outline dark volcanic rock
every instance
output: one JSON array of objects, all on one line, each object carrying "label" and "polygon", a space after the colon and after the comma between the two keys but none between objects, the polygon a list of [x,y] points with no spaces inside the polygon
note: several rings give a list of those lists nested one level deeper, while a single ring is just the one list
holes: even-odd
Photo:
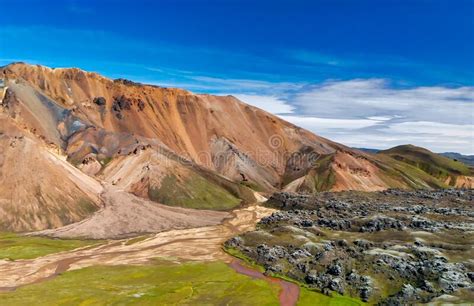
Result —
[{"label": "dark volcanic rock", "polygon": [[145,107],[145,103],[140,99],[138,99],[137,106],[140,111],[143,111]]},{"label": "dark volcanic rock", "polygon": [[98,104],[96,105],[102,106],[106,105],[106,99],[103,97],[97,97],[93,99],[93,103]]},{"label": "dark volcanic rock", "polygon": [[281,209],[291,209],[299,207],[304,207],[308,202],[311,196],[284,192],[281,193],[276,193],[271,196],[268,200],[268,202],[272,204],[274,206]]},{"label": "dark volcanic rock", "polygon": [[389,229],[403,230],[404,226],[403,222],[400,221],[393,218],[390,218],[382,216],[378,216],[374,218],[366,221],[366,222],[362,224],[360,231],[363,232],[374,232]]},{"label": "dark volcanic rock", "polygon": [[[282,274],[325,292],[333,291],[350,295],[372,303],[391,305],[426,303],[443,294],[455,295],[461,289],[474,290],[472,264],[469,253],[472,248],[474,225],[474,190],[403,191],[399,190],[387,190],[382,192],[368,193],[354,192],[322,193],[312,196],[287,193],[275,193],[266,204],[280,210],[262,219],[257,226],[260,234],[256,236],[246,233],[228,241],[226,245],[234,247],[263,266],[267,271]],[[448,258],[457,258],[457,262],[451,262]],[[392,292],[391,296],[385,296],[383,292]]]},{"label": "dark volcanic rock", "polygon": [[115,97],[112,105],[112,109],[117,112],[119,112],[123,110],[129,110],[131,109],[132,101],[131,99],[124,96],[125,95],[120,95],[122,96]]}]

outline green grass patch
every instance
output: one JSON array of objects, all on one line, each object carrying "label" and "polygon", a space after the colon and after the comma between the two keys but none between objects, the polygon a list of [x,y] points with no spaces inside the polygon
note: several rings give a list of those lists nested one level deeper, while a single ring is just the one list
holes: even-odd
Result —
[{"label": "green grass patch", "polygon": [[168,205],[199,209],[224,210],[229,210],[236,207],[240,204],[241,200],[232,195],[228,191],[198,175],[192,174],[188,177],[179,180],[175,175],[170,174],[163,179],[159,188],[150,187],[148,193],[150,199],[157,202]]},{"label": "green grass patch", "polygon": [[315,191],[323,191],[330,190],[335,183],[335,177],[334,172],[332,168],[332,164],[334,160],[334,155],[331,154],[323,157],[317,161],[318,167],[313,169],[310,173],[314,180],[313,184],[314,184]]},{"label": "green grass patch", "polygon": [[48,254],[75,249],[77,248],[100,243],[100,241],[80,240],[69,240],[30,236],[24,236],[12,233],[0,233],[0,259],[8,259],[12,260],[23,259],[29,259],[43,256]]},{"label": "green grass patch", "polygon": [[331,295],[333,296],[328,296],[301,286],[300,291],[300,296],[297,305],[300,306],[312,306],[316,305],[321,306],[355,306],[364,305],[366,304],[356,299],[336,294]]},{"label": "green grass patch", "polygon": [[251,181],[241,181],[240,184],[251,189],[255,191],[261,192],[265,191],[265,189],[255,182]]},{"label": "green grass patch", "polygon": [[183,264],[165,263],[161,261],[149,266],[96,266],[67,272],[49,281],[22,287],[13,292],[0,293],[0,305],[109,305],[113,304],[124,305],[134,304],[139,305],[278,305],[278,299],[279,287],[262,280],[257,280],[237,273],[225,264],[220,262],[204,263],[187,263]]}]

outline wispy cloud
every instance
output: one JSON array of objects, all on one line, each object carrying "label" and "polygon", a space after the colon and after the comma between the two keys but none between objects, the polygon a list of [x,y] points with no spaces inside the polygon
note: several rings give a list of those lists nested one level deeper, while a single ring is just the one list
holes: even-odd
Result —
[{"label": "wispy cloud", "polygon": [[302,63],[316,65],[321,65],[338,66],[347,65],[351,62],[336,57],[323,54],[304,50],[290,50],[285,52],[287,57],[290,59],[295,60]]},{"label": "wispy cloud", "polygon": [[[322,83],[305,86],[285,96],[273,96],[278,107],[270,111],[278,114],[277,110],[291,108],[292,114],[280,115],[281,118],[328,138],[351,146],[381,148],[383,149],[402,144],[410,143],[426,147],[437,152],[446,151],[455,151],[469,154],[474,153],[474,87],[457,87],[453,88],[440,86],[403,88],[392,87],[390,81],[383,79],[356,79],[344,81],[330,80]],[[243,100],[251,104],[259,105],[259,98],[254,96],[246,100],[244,95]]]},{"label": "wispy cloud", "polygon": [[[189,73],[183,74],[170,71],[166,69],[155,70],[161,75],[156,75],[146,78],[138,76],[128,76],[128,78],[144,83],[166,87],[174,87],[183,88],[198,93],[209,93],[221,95],[225,95],[229,94],[252,100],[269,101],[272,97],[274,101],[280,100],[282,104],[287,104],[282,98],[302,88],[306,84],[302,83],[280,82],[275,82],[247,79],[230,79],[215,77],[196,75]],[[284,105],[285,109],[291,109],[292,105]]]},{"label": "wispy cloud", "polygon": [[94,13],[94,11],[91,7],[87,6],[87,3],[85,2],[80,3],[80,2],[73,0],[68,0],[70,1],[66,1],[65,6],[66,4],[66,10],[75,14],[84,15],[89,15]]},{"label": "wispy cloud", "polygon": [[439,86],[406,88],[394,88],[390,86],[390,82],[384,79],[356,79],[347,81],[330,81],[310,86],[294,95],[290,102],[297,107],[301,114],[333,118],[361,118],[377,116],[383,116],[393,118],[393,120],[416,121],[430,121],[448,123],[473,124],[474,87],[462,87],[452,88]]},{"label": "wispy cloud", "polygon": [[282,115],[281,118],[297,125],[313,131],[328,131],[330,130],[334,132],[340,131],[344,132],[348,130],[353,130],[365,128],[374,126],[378,124],[382,121],[370,119],[350,119],[328,118],[311,117],[291,115],[291,116],[286,115]]},{"label": "wispy cloud", "polygon": [[270,92],[281,95],[287,92],[300,89],[305,83],[279,82],[274,82],[258,80],[246,79],[219,78],[215,77],[203,76],[192,76],[189,78],[195,81],[204,86],[209,86],[213,87],[217,90],[221,91],[225,91],[234,90],[243,91],[247,93],[257,93],[264,94]]},{"label": "wispy cloud", "polygon": [[291,105],[287,104],[284,100],[275,96],[269,96],[246,94],[234,94],[234,96],[240,100],[274,114],[288,114],[293,113],[294,109]]}]

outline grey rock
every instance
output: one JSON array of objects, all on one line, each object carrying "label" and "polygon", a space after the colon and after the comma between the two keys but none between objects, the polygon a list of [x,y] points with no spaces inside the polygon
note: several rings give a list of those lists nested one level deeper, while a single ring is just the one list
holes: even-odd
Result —
[{"label": "grey rock", "polygon": [[359,247],[365,250],[367,250],[373,247],[373,243],[367,240],[363,239],[358,239],[354,241],[354,244]]},{"label": "grey rock", "polygon": [[341,265],[337,263],[335,264],[333,264],[328,267],[327,272],[332,275],[337,276],[338,276],[342,275],[343,271],[343,269]]},{"label": "grey rock", "polygon": [[334,291],[338,292],[340,294],[344,294],[344,285],[343,281],[339,278],[335,278],[331,280],[329,284],[329,288]]},{"label": "grey rock", "polygon": [[372,296],[373,291],[372,287],[368,286],[362,286],[360,290],[360,297],[362,301],[367,302],[370,298],[371,294]]}]

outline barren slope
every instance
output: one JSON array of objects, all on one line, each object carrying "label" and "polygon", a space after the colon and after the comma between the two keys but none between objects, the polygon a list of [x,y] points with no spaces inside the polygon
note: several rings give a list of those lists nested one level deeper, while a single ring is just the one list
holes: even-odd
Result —
[{"label": "barren slope", "polygon": [[[378,190],[390,187],[412,187],[399,175],[393,179],[379,164],[384,162],[358,151],[353,150],[315,135],[254,107],[245,104],[231,96],[196,95],[184,90],[164,88],[139,84],[124,80],[110,80],[93,73],[89,73],[76,69],[51,69],[46,67],[21,64],[13,64],[3,68],[5,78],[21,83],[26,83],[71,112],[69,122],[79,122],[86,125],[88,142],[84,142],[85,132],[80,131],[68,139],[67,149],[69,156],[80,162],[89,153],[102,154],[98,159],[109,158],[120,153],[104,143],[103,138],[106,133],[110,139],[115,137],[115,144],[122,144],[117,134],[158,140],[175,153],[217,172],[235,181],[241,181],[254,188],[265,190],[276,190],[292,182],[292,187],[299,186],[302,180],[306,181],[304,190],[342,190],[347,189]],[[322,172],[319,164],[314,164],[314,160],[326,159],[330,155],[330,171]]]},{"label": "barren slope", "polygon": [[97,181],[83,173],[68,163],[59,155],[47,149],[30,135],[17,128],[5,115],[0,114],[0,231],[22,231],[37,230],[60,226],[78,221],[88,216],[99,208],[101,204],[99,197],[102,187]]},{"label": "barren slope", "polygon": [[225,218],[231,215],[225,212],[221,212],[180,208],[175,208],[141,199],[129,193],[112,186],[107,186],[103,195],[105,207],[90,217],[78,222],[60,228],[45,230],[34,234],[44,235],[62,238],[83,238],[85,237],[95,239],[114,239],[149,233],[154,233],[176,229],[182,229],[216,225],[220,223]]}]

